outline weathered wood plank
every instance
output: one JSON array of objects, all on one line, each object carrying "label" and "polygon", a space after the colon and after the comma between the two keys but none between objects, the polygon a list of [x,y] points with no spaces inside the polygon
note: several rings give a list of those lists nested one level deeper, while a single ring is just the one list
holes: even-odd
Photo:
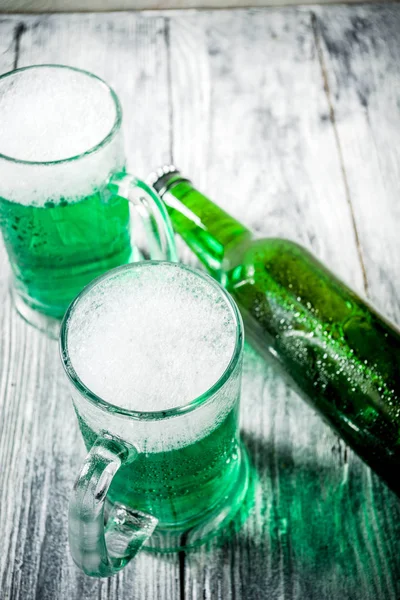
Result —
[{"label": "weathered wood plank", "polygon": [[[313,249],[329,266],[362,292],[363,276],[343,167],[330,117],[330,108],[324,85],[311,14],[306,10],[233,13],[205,13],[171,19],[171,63],[173,110],[173,158],[180,168],[224,207],[262,235],[288,236]],[[185,589],[187,598],[288,598],[321,600],[341,597],[366,600],[397,598],[400,564],[396,556],[397,534],[392,521],[399,517],[399,502],[337,438],[255,355],[247,352],[242,397],[242,428],[260,476],[254,511],[240,533],[220,549],[217,544],[199,553],[186,556]],[[378,264],[388,245],[375,255]],[[329,9],[324,14],[329,21]]]},{"label": "weathered wood plank", "polygon": [[355,7],[350,13],[344,6],[339,12],[336,7],[328,11],[316,10],[315,30],[321,41],[322,57],[327,74],[330,99],[344,163],[346,169],[349,194],[354,211],[369,284],[369,293],[372,300],[392,318],[400,322],[400,286],[399,277],[400,261],[398,239],[400,216],[400,114],[399,62],[400,58],[400,12],[398,6]]},{"label": "weathered wood plank", "polygon": [[0,73],[3,73],[13,69],[15,57],[15,52],[16,30],[18,25],[18,21],[16,17],[6,16],[1,16],[0,21],[1,32],[0,39]]},{"label": "weathered wood plank", "polygon": [[[63,0],[0,0],[0,11],[7,12],[30,12],[34,13],[43,12],[63,12],[67,9],[69,12],[74,11],[94,11],[133,10],[146,10],[205,8],[229,8],[277,6],[296,4],[300,4],[299,0],[86,0],[84,4],[79,0],[69,0],[67,7]],[[322,0],[321,4],[325,3],[330,4],[335,0]],[[351,4],[357,0],[346,0]],[[374,0],[366,0],[371,2]]]},{"label": "weathered wood plank", "polygon": [[[93,580],[83,575],[73,564],[67,546],[67,505],[73,482],[84,456],[83,447],[58,354],[57,344],[25,324],[13,310],[5,283],[2,288],[0,352],[0,424],[0,463],[2,467],[0,537],[3,543],[0,558],[0,598],[51,600],[70,598],[128,599],[179,598],[179,561],[177,556],[160,558],[142,553],[136,561],[117,577],[110,580]],[[145,17],[133,15],[70,16],[12,19],[0,24],[0,47],[1,71],[36,63],[59,62],[92,70],[109,81],[120,95],[125,113],[127,149],[131,166],[145,175],[154,162],[159,163],[165,161],[169,150],[169,135],[166,56],[164,22],[160,17]],[[21,22],[25,24],[16,54],[16,31]]]},{"label": "weathered wood plank", "polygon": [[[327,92],[332,108],[332,120],[337,132],[341,155],[346,172],[349,198],[353,208],[359,240],[364,262],[369,296],[377,306],[396,322],[400,324],[400,286],[399,273],[400,265],[398,233],[400,222],[398,200],[400,192],[399,176],[400,172],[400,91],[399,87],[400,41],[400,12],[398,7],[358,7],[350,12],[344,8],[339,11],[335,8],[327,12],[322,9],[315,10],[314,29],[321,46],[321,67],[326,70]],[[372,541],[371,546],[377,557],[376,568],[380,568],[386,577],[388,590],[398,599],[400,593],[400,575],[397,558],[400,551],[400,535],[398,506],[394,506],[386,496],[386,490],[376,486],[377,480],[372,478],[370,488],[371,501],[368,510]]]},{"label": "weathered wood plank", "polygon": [[[184,172],[190,174],[197,185],[261,235],[280,235],[294,239],[311,248],[336,271],[362,289],[362,280],[334,137],[328,122],[329,109],[324,92],[308,13],[282,9],[278,11],[200,13],[171,20],[171,36],[173,43],[171,54],[173,113],[173,159]],[[344,245],[349,254],[345,263],[337,248]]]}]

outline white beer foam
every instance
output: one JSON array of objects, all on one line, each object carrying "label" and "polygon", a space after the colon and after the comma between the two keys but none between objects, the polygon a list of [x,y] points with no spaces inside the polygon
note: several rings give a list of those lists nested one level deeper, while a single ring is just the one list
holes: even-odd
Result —
[{"label": "white beer foam", "polygon": [[107,87],[96,79],[78,71],[65,68],[40,67],[21,71],[12,76],[4,78],[0,84],[0,153],[20,160],[45,162],[67,159],[85,152],[100,143],[110,132],[116,119],[116,110],[114,101]]},{"label": "white beer foam", "polygon": [[[115,102],[108,88],[97,79],[70,69],[45,66],[21,71],[0,80],[0,153],[15,160],[41,162],[64,160],[80,155],[92,149],[102,142],[112,130],[117,114]],[[123,166],[123,154],[120,140],[114,140],[104,147],[69,163],[50,165],[27,165],[0,158],[0,197],[23,204],[43,205],[47,200],[76,199],[89,194],[100,187],[111,171]]]},{"label": "white beer foam", "polygon": [[179,265],[146,265],[117,273],[112,277],[95,285],[77,305],[69,321],[68,346],[71,363],[82,382],[93,392],[109,403],[128,409],[140,411],[158,411],[184,406],[208,390],[223,374],[232,358],[236,341],[236,323],[232,309],[217,287],[197,275],[189,272]]}]

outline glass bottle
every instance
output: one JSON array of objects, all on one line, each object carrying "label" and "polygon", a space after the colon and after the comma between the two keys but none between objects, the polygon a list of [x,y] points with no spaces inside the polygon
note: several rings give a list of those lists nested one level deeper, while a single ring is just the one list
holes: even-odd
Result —
[{"label": "glass bottle", "polygon": [[400,331],[333,274],[312,254],[295,242],[278,238],[256,239],[251,231],[194,188],[191,182],[171,165],[157,171],[152,177],[152,184],[164,200],[175,229],[195,253],[208,271],[226,287],[235,299],[242,314],[248,339],[259,352],[273,356],[300,392],[345,441],[400,495]]}]

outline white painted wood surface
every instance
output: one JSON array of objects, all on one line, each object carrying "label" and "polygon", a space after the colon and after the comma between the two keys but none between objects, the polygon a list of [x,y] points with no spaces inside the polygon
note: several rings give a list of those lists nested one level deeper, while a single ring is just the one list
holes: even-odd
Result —
[{"label": "white painted wood surface", "polygon": [[[29,13],[78,11],[82,12],[134,10],[184,9],[195,8],[210,8],[214,9],[223,8],[254,7],[279,6],[305,4],[314,4],[313,0],[302,1],[298,0],[84,0],[67,0],[14,0],[0,0],[0,12],[20,13],[25,12]],[[322,0],[322,4],[332,4],[337,0]],[[359,0],[346,0],[346,3],[355,3]],[[374,0],[365,0],[370,3]]]},{"label": "white painted wood surface", "polygon": [[[0,72],[33,63],[58,62],[87,68],[106,78],[120,95],[125,113],[126,145],[130,168],[143,175],[162,162],[173,160],[202,189],[261,235],[283,235],[303,242],[355,288],[369,293],[375,304],[400,323],[398,229],[400,222],[399,208],[400,134],[400,6],[373,6],[206,12],[1,17],[0,22]],[[84,453],[58,357],[57,345],[23,323],[13,311],[8,292],[5,254],[0,252],[0,458],[1,472],[0,495],[0,599],[184,599],[397,600],[400,596],[400,501],[248,347],[246,353],[242,399],[242,431],[259,475],[252,513],[240,532],[224,543],[216,541],[194,553],[159,557],[143,554],[113,580],[90,580],[75,569],[67,550],[66,515],[69,492]],[[182,258],[193,259],[182,247]]]}]

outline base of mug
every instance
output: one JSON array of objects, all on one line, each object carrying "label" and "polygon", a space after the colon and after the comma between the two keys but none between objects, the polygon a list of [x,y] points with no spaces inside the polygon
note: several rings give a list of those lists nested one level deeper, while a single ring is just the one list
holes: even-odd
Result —
[{"label": "base of mug", "polygon": [[227,528],[228,525],[234,524],[234,530],[239,529],[245,520],[252,503],[252,498],[248,498],[254,483],[248,456],[246,449],[242,445],[241,449],[240,466],[237,478],[221,500],[200,516],[197,520],[192,522],[184,529],[165,528],[159,525],[144,546],[142,550],[158,553],[165,553],[190,550],[204,544]]},{"label": "base of mug", "polygon": [[14,305],[20,316],[28,323],[40,331],[44,332],[47,336],[53,339],[58,339],[61,325],[61,320],[49,316],[27,304],[18,293],[13,285],[11,285],[11,293]]}]

